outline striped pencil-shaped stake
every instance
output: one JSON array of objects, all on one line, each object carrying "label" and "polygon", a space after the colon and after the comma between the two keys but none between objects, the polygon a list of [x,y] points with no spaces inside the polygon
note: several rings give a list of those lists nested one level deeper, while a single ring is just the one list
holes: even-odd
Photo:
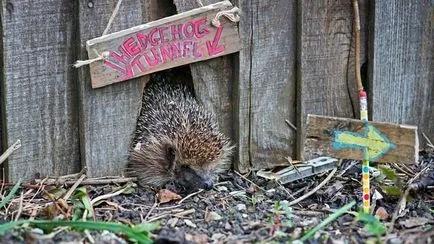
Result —
[{"label": "striped pencil-shaped stake", "polygon": [[[369,213],[370,203],[370,188],[369,167],[369,161],[367,160],[363,160],[362,169],[362,176],[363,198],[363,208],[365,213]],[[362,90],[359,92],[360,108],[360,116],[361,120],[366,121],[368,121],[367,97],[366,91]]]}]

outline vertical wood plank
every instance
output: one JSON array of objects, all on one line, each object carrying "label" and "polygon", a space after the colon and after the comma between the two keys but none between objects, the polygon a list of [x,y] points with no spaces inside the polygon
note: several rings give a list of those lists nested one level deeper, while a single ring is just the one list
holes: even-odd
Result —
[{"label": "vertical wood plank", "polygon": [[[89,177],[121,174],[127,162],[138,116],[140,109],[143,89],[147,76],[97,89],[91,89],[89,66],[79,68],[80,122],[81,153],[83,165],[88,167]],[[101,1],[79,0],[80,44],[81,42],[80,59],[87,59],[85,47],[85,42],[90,39],[101,36],[105,28],[117,2],[107,0]],[[110,29],[109,33],[132,27],[147,21],[146,14],[142,14],[142,1],[138,0],[123,1]]]},{"label": "vertical wood plank", "polygon": [[[216,117],[219,127],[223,133],[231,138],[235,144],[233,132],[232,128],[233,124],[232,96],[233,76],[233,55],[227,55],[227,56],[215,58],[207,61],[190,64],[191,73],[193,80],[195,93],[198,100]],[[187,11],[195,8],[200,7],[199,2],[194,0],[184,1],[186,0],[174,0],[178,13]],[[218,2],[218,0],[202,0],[203,5],[207,5]]]},{"label": "vertical wood plank", "polygon": [[[278,165],[288,165],[287,157],[295,157],[296,132],[286,124],[285,119],[295,124],[295,99],[296,78],[295,74],[296,66],[296,1],[258,1],[239,1],[242,13],[241,22],[240,22],[242,37],[246,51],[240,55],[240,70],[239,78],[241,86],[240,91],[243,95],[239,96],[240,104],[246,102],[245,98],[248,97],[248,104],[243,104],[240,108],[249,108],[250,127],[249,132],[249,155],[253,169],[269,168]],[[239,128],[249,125],[240,120]]]},{"label": "vertical wood plank", "polygon": [[252,167],[250,151],[250,141],[251,119],[250,107],[251,105],[251,64],[252,60],[251,55],[253,49],[252,45],[253,41],[253,29],[251,23],[253,23],[252,16],[252,5],[251,1],[243,0],[234,0],[235,4],[239,7],[242,12],[240,16],[239,29],[242,49],[240,51],[238,55],[235,55],[234,68],[234,98],[233,102],[234,110],[234,136],[236,140],[237,146],[235,157],[235,169],[242,173],[248,172]]},{"label": "vertical wood plank", "polygon": [[4,150],[18,139],[22,141],[22,147],[8,158],[8,172],[9,180],[14,181],[21,179],[29,182],[37,173],[41,176],[66,174],[78,171],[80,166],[78,137],[76,84],[73,69],[71,65],[74,61],[74,34],[76,26],[74,20],[74,2],[66,0],[42,0],[37,3],[29,0],[1,1],[2,11],[1,15],[3,35],[2,42],[3,46],[2,107],[2,121],[4,130],[3,143]]},{"label": "vertical wood plank", "polygon": [[371,82],[370,97],[372,120],[403,124],[410,124],[419,126],[419,132],[424,132],[434,142],[434,47],[433,43],[434,37],[434,2],[430,0],[396,0],[394,1],[376,1],[372,6],[373,19],[371,28],[372,30],[369,74]]},{"label": "vertical wood plank", "polygon": [[298,137],[297,150],[298,158],[303,160],[302,154],[303,150],[306,120],[307,114],[313,114],[334,116],[352,118],[356,117],[351,102],[349,91],[354,84],[347,84],[347,74],[350,49],[352,41],[352,21],[353,17],[351,1],[343,0],[332,1],[322,0],[304,0],[298,2],[298,59],[299,63],[297,66],[297,106],[298,110],[297,115],[299,119],[297,124],[298,132]]}]

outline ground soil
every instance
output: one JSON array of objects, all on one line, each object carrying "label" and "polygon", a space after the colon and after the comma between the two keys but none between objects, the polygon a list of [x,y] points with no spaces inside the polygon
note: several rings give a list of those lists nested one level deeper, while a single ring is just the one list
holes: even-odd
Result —
[{"label": "ground soil", "polygon": [[[343,161],[330,181],[305,200],[290,206],[292,212],[288,215],[281,206],[306,194],[319,184],[329,175],[330,171],[316,176],[300,180],[284,185],[256,176],[253,171],[245,178],[233,172],[229,172],[219,175],[213,190],[200,192],[185,198],[188,194],[181,194],[182,202],[176,200],[166,203],[159,203],[154,190],[135,187],[134,191],[112,197],[95,207],[95,220],[112,221],[128,224],[135,224],[148,221],[161,223],[159,227],[151,233],[155,243],[288,243],[298,239],[338,209],[353,200],[358,202],[351,210],[353,214],[347,213],[336,219],[317,232],[307,243],[363,243],[380,241],[384,243],[430,243],[434,235],[434,210],[433,193],[428,186],[433,183],[433,171],[431,167],[434,163],[434,153],[430,150],[421,152],[419,163],[405,167],[398,165],[389,165],[397,178],[393,180],[386,178],[384,171],[373,173],[371,184],[372,195],[380,199],[372,201],[373,213],[389,231],[378,238],[364,224],[353,217],[361,203],[361,169],[358,161]],[[127,239],[118,233],[96,232],[83,233],[64,229],[52,234],[42,233],[39,229],[28,230],[18,228],[9,231],[1,237],[1,243],[90,243],[89,234],[95,243],[128,243]],[[86,185],[90,199],[113,192],[113,185]],[[8,206],[7,211],[1,209],[0,216],[3,222],[7,222],[14,218],[20,202],[18,197]],[[401,201],[401,209],[398,204],[411,179],[416,179],[406,200]],[[33,203],[42,205],[51,201],[45,200],[39,193],[34,196]],[[23,209],[20,219],[26,219],[31,211]],[[42,210],[35,218],[46,218]]]}]

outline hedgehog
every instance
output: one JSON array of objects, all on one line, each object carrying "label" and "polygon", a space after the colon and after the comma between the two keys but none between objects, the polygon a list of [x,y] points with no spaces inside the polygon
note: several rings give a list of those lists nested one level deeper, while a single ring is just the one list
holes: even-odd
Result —
[{"label": "hedgehog", "polygon": [[220,131],[215,118],[196,98],[194,94],[194,89],[172,71],[153,73],[144,89],[141,111],[137,121],[136,132],[132,147],[126,172],[130,176],[137,177],[138,185],[156,188],[161,188],[170,182],[189,191],[200,189],[209,190],[213,189],[213,179],[215,174],[227,169],[230,164],[233,147],[229,138]]}]

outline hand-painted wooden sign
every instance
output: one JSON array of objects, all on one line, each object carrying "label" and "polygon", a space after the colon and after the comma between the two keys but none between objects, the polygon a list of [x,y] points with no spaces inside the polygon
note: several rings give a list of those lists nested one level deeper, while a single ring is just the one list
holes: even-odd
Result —
[{"label": "hand-painted wooden sign", "polygon": [[343,118],[313,115],[308,115],[307,122],[306,135],[304,147],[304,159],[309,159],[321,156],[330,156],[338,158],[347,159],[366,160],[378,162],[413,163],[418,161],[418,142],[417,127],[413,126],[392,124]]},{"label": "hand-painted wooden sign", "polygon": [[220,2],[161,19],[87,41],[87,51],[90,60],[103,56],[103,60],[90,63],[90,68],[92,87],[96,88],[123,81],[166,69],[209,59],[236,52],[240,50],[240,42],[237,24],[223,17],[219,18],[221,25],[216,27],[210,23],[217,13],[234,8],[228,0]]},{"label": "hand-painted wooden sign", "polygon": [[332,145],[334,150],[339,150],[347,148],[351,149],[362,150],[364,155],[364,160],[375,161],[383,156],[392,149],[396,149],[396,145],[390,141],[387,137],[379,131],[373,126],[367,122],[365,122],[363,134],[346,131],[335,130]]}]

